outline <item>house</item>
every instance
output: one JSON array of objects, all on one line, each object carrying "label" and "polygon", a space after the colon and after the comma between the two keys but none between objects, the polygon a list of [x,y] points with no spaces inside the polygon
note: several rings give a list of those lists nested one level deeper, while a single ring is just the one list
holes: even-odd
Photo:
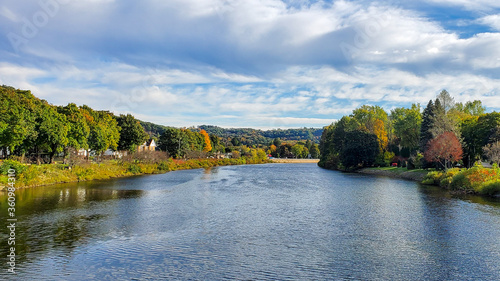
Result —
[{"label": "house", "polygon": [[138,146],[137,152],[149,151],[155,151],[156,149],[156,144],[154,140],[155,139],[149,139],[149,140],[143,143],[142,145]]}]

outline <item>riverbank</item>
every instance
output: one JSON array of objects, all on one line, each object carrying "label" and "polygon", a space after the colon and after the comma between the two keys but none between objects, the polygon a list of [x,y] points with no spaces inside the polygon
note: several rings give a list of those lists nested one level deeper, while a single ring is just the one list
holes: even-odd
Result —
[{"label": "riverbank", "polygon": [[492,168],[484,168],[480,164],[468,169],[465,168],[461,169],[455,168],[444,171],[432,171],[420,169],[408,170],[405,168],[390,167],[378,168],[366,168],[355,171],[358,173],[404,179],[418,182],[427,185],[431,185],[438,186],[453,193],[462,194],[471,194],[482,195],[492,197],[500,197],[500,170],[496,165]]},{"label": "riverbank", "polygon": [[429,171],[421,169],[409,170],[405,168],[391,167],[385,167],[383,168],[365,168],[355,171],[358,173],[371,175],[391,177],[392,178],[397,178],[414,181],[421,182],[424,180]]},{"label": "riverbank", "polygon": [[196,159],[182,160],[170,159],[154,163],[129,162],[116,160],[109,160],[98,163],[84,162],[72,166],[61,164],[25,165],[15,161],[8,160],[3,162],[1,166],[0,185],[0,190],[5,190],[8,180],[7,171],[13,168],[16,172],[16,188],[43,186],[61,183],[88,181],[140,175],[165,173],[170,171],[192,169],[207,168],[217,166],[221,166],[271,163],[266,159],[261,159],[246,157],[232,159]]},{"label": "riverbank", "polygon": [[274,163],[318,163],[319,161],[319,159],[299,159],[277,158],[273,158],[269,160]]}]

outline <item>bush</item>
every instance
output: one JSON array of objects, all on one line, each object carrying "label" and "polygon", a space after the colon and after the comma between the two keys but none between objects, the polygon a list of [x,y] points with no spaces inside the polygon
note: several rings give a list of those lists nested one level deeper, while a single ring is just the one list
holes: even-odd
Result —
[{"label": "bush", "polygon": [[424,184],[428,184],[433,185],[431,184],[437,185],[439,184],[443,175],[443,173],[438,171],[433,171],[428,173],[422,182]]},{"label": "bush", "polygon": [[130,164],[130,165],[127,170],[131,173],[134,174],[139,174],[143,171],[141,171],[141,167],[136,164]]},{"label": "bush", "polygon": [[453,168],[448,170],[443,173],[439,180],[439,185],[442,187],[446,188],[450,188],[450,184],[452,183],[453,177],[459,174],[460,170],[457,168]]},{"label": "bush", "polygon": [[491,196],[495,195],[500,194],[500,180],[498,179],[496,180],[494,180],[486,182],[480,185],[477,191],[481,194],[485,195],[489,195]]},{"label": "bush", "polygon": [[463,172],[454,176],[452,180],[450,185],[450,189],[455,190],[466,190],[471,189],[471,185],[469,181]]},{"label": "bush", "polygon": [[170,171],[170,167],[168,162],[166,161],[162,161],[158,164],[157,169],[160,171]]},{"label": "bush", "polygon": [[11,169],[14,169],[16,174],[17,175],[21,174],[26,170],[27,166],[17,161],[13,160],[5,160],[0,167],[0,174],[4,175],[8,175],[8,171]]}]

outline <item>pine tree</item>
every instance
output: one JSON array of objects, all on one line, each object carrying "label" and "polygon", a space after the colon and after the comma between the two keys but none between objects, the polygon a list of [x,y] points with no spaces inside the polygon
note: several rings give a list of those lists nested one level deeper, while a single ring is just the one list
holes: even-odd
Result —
[{"label": "pine tree", "polygon": [[432,100],[430,100],[426,108],[424,109],[422,117],[421,129],[420,140],[420,148],[422,152],[424,152],[426,148],[427,144],[433,137],[432,133],[431,132],[434,114],[435,114],[435,108],[434,104]]}]

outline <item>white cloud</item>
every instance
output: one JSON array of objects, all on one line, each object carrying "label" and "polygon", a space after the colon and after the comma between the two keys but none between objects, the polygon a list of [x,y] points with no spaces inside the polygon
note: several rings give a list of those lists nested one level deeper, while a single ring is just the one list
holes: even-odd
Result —
[{"label": "white cloud", "polygon": [[478,23],[487,25],[497,30],[498,31],[500,31],[500,14],[493,14],[495,15],[490,15],[482,17],[477,20]]}]

